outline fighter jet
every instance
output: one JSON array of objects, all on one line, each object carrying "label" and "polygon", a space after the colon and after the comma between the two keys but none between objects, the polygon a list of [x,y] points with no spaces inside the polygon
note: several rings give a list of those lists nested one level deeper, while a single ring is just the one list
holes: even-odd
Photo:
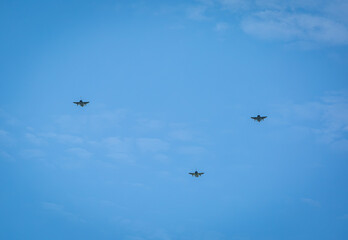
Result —
[{"label": "fighter jet", "polygon": [[79,106],[83,107],[89,103],[90,102],[85,102],[81,100],[78,102],[72,102],[75,104],[78,106]]},{"label": "fighter jet", "polygon": [[263,121],[266,117],[267,119],[267,116],[262,116],[262,117],[259,115],[256,116],[258,117],[250,117],[253,119],[259,122]]},{"label": "fighter jet", "polygon": [[193,172],[195,173],[188,173],[193,176],[198,177],[204,174],[203,172],[201,173],[200,173],[197,171]]}]

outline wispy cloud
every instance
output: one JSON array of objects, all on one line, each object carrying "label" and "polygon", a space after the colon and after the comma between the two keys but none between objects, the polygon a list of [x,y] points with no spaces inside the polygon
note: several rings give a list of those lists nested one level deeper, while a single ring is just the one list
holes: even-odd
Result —
[{"label": "wispy cloud", "polygon": [[156,138],[138,138],[136,141],[137,145],[141,151],[146,152],[159,152],[163,151],[168,150],[169,146],[170,145],[166,142],[160,139]]},{"label": "wispy cloud", "polygon": [[310,198],[302,198],[301,201],[311,206],[316,207],[320,207],[321,205],[319,202],[314,200]]},{"label": "wispy cloud", "polygon": [[179,148],[179,152],[183,154],[194,155],[198,155],[202,154],[206,151],[205,148],[204,148],[200,146],[184,146]]},{"label": "wispy cloud", "polygon": [[242,9],[247,9],[251,7],[252,2],[247,0],[218,0],[219,3],[225,8],[229,10],[233,10],[234,11]]},{"label": "wispy cloud", "polygon": [[50,132],[52,133],[47,133],[41,134],[41,136],[52,139],[61,143],[68,144],[80,144],[84,142],[83,138],[69,134],[64,134],[54,133]]},{"label": "wispy cloud", "polygon": [[264,11],[245,18],[241,24],[243,30],[249,34],[260,38],[269,39],[275,39],[289,41],[310,41],[329,44],[344,44],[348,43],[348,28],[344,25],[327,18],[318,16],[314,16],[310,14],[298,14],[282,12],[268,11]]},{"label": "wispy cloud", "polygon": [[[79,122],[78,126],[70,128],[66,127],[74,125],[76,120],[72,116],[54,117],[60,121],[46,121],[44,126],[35,128],[23,126],[17,128],[17,131],[12,134],[6,129],[0,129],[0,144],[7,142],[9,138],[13,136],[16,141],[15,143],[21,150],[13,154],[13,158],[24,159],[32,159],[45,160],[45,164],[52,164],[56,167],[70,167],[79,168],[93,161],[112,166],[120,163],[132,165],[140,164],[144,161],[137,161],[144,158],[166,164],[171,162],[170,156],[174,151],[179,153],[188,155],[197,154],[205,149],[199,145],[204,144],[187,124],[181,123],[166,122],[162,119],[157,119],[145,118],[137,114],[127,113],[127,117],[123,115],[121,121],[119,117],[119,111],[104,111],[103,117],[99,119],[97,125],[103,125],[102,131],[89,131],[88,127],[90,124],[89,120]],[[8,149],[4,148],[1,156],[6,156],[8,152],[12,152],[9,144]],[[105,119],[119,119],[118,123],[110,122]],[[192,142],[197,142],[192,148]],[[88,118],[86,114],[84,118]]]},{"label": "wispy cloud", "polygon": [[0,159],[5,160],[12,161],[14,160],[13,156],[6,152],[7,151],[0,150]]},{"label": "wispy cloud", "polygon": [[193,20],[195,20],[200,21],[209,19],[206,15],[206,13],[207,7],[202,5],[198,6],[194,6],[187,8],[187,17]]},{"label": "wispy cloud", "polygon": [[134,164],[134,158],[133,160],[134,150],[134,141],[132,138],[126,137],[128,138],[113,137],[109,137],[102,140],[102,147],[106,147],[106,156],[109,158],[128,163],[133,164]]},{"label": "wispy cloud", "polygon": [[44,157],[45,155],[44,151],[40,149],[25,149],[20,151],[20,156],[23,158],[31,158],[40,159]]},{"label": "wispy cloud", "polygon": [[167,155],[160,153],[154,155],[154,159],[158,160],[159,162],[166,163],[170,162],[169,157]]},{"label": "wispy cloud", "polygon": [[149,230],[150,229],[146,229],[143,227],[148,225],[144,222],[133,221],[128,219],[124,219],[123,218],[122,223],[128,225],[127,227],[129,227],[136,228],[138,233],[137,235],[132,235],[126,236],[125,240],[143,240],[147,239],[156,240],[171,240],[173,239],[165,230],[161,228],[157,228]]},{"label": "wispy cloud", "polygon": [[182,129],[178,129],[171,131],[169,134],[170,137],[177,140],[184,141],[189,141],[193,139],[193,135],[190,131]]},{"label": "wispy cloud", "polygon": [[49,202],[43,202],[42,205],[43,209],[48,210],[50,210],[58,212],[62,212],[64,208],[62,205],[57,204]]},{"label": "wispy cloud", "polygon": [[339,218],[344,220],[348,220],[348,214],[344,214],[344,215],[339,217]]},{"label": "wispy cloud", "polygon": [[8,132],[0,129],[0,137],[7,137],[8,136]]},{"label": "wispy cloud", "polygon": [[145,238],[137,236],[126,236],[126,239],[124,240],[145,240]]},{"label": "wispy cloud", "polygon": [[16,142],[16,139],[12,136],[10,132],[0,129],[0,144],[4,146],[7,146],[12,144]]},{"label": "wispy cloud", "polygon": [[32,133],[27,133],[26,132],[25,137],[30,143],[37,145],[40,145],[44,143],[44,140],[38,136]]},{"label": "wispy cloud", "polygon": [[160,130],[164,128],[165,127],[165,123],[162,121],[157,120],[153,119],[140,119],[136,122],[138,123],[136,127],[138,129],[147,131]]},{"label": "wispy cloud", "polygon": [[9,133],[7,131],[3,130],[0,129],[0,141],[6,141],[10,139]]},{"label": "wispy cloud", "polygon": [[282,112],[284,122],[290,122],[308,130],[317,137],[318,142],[329,145],[338,150],[348,150],[348,94],[343,92],[338,92],[334,93],[331,93],[316,102],[311,102],[299,104],[295,104],[285,107],[283,106],[278,109]]},{"label": "wispy cloud", "polygon": [[85,149],[83,148],[70,148],[66,150],[68,151],[66,152],[68,152],[79,158],[88,158],[92,156],[92,153],[91,153]]},{"label": "wispy cloud", "polygon": [[84,222],[84,220],[75,214],[67,210],[66,209],[64,206],[56,203],[50,202],[43,202],[42,205],[42,209],[48,212],[49,213],[57,215],[73,221],[77,221]]},{"label": "wispy cloud", "polygon": [[[274,0],[216,0],[205,3],[201,1],[196,6],[191,8],[191,19],[213,19],[217,22],[215,30],[217,31],[226,30],[226,26],[235,24],[240,25],[241,29],[247,34],[265,40],[273,40],[284,41],[288,43],[301,43],[331,45],[343,45],[348,44],[348,14],[346,14],[348,9],[348,2],[339,0],[327,1],[317,0],[319,1],[310,0],[296,1]],[[230,14],[216,14],[222,11]],[[228,25],[221,24],[221,19]]]},{"label": "wispy cloud", "polygon": [[223,32],[229,29],[229,25],[225,22],[218,22],[215,27],[215,30],[218,32]]},{"label": "wispy cloud", "polygon": [[172,239],[168,233],[163,229],[158,229],[152,234],[153,235],[149,238],[152,239],[166,240],[170,240]]},{"label": "wispy cloud", "polygon": [[130,138],[111,137],[106,137],[108,138],[103,139],[102,143],[107,147],[114,150],[118,152],[127,152],[131,151],[133,142],[134,141]]},{"label": "wispy cloud", "polygon": [[119,126],[120,122],[127,116],[126,110],[121,109],[117,110],[101,111],[97,113],[86,115],[81,115],[77,114],[73,115],[67,115],[57,116],[54,121],[59,127],[61,129],[65,131],[74,131],[87,128],[85,127],[93,126],[93,129],[97,130],[101,130],[106,128],[110,126]]},{"label": "wispy cloud", "polygon": [[0,121],[1,121],[5,124],[11,126],[16,126],[20,125],[20,121],[15,117],[1,109],[0,110]]}]

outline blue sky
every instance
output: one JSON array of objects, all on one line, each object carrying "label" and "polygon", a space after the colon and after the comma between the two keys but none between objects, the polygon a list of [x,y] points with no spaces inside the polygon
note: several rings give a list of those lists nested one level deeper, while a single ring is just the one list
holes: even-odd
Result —
[{"label": "blue sky", "polygon": [[[136,240],[209,239],[234,240],[308,240],[344,240],[348,238],[348,192],[347,188],[348,154],[348,2],[344,0],[324,1],[238,0],[164,1],[2,1],[0,9],[1,38],[0,125],[0,239],[113,239]],[[270,116],[263,123],[253,122],[250,117],[258,114]],[[92,102],[84,108],[74,106],[72,102],[82,99]],[[197,179],[186,173],[197,170],[204,171],[205,175]]]}]

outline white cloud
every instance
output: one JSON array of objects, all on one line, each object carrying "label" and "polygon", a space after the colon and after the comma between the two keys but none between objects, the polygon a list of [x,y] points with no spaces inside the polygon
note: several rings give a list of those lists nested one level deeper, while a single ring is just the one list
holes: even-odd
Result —
[{"label": "white cloud", "polygon": [[277,39],[289,41],[309,41],[330,44],[344,44],[348,43],[348,30],[346,26],[340,23],[324,17],[315,16],[308,14],[297,14],[280,12],[270,11],[263,11],[248,17],[242,21],[241,25],[243,30],[247,33],[254,36],[266,39]]},{"label": "white cloud", "polygon": [[172,239],[167,232],[163,229],[157,229],[150,237],[150,239],[166,240],[170,240]]},{"label": "white cloud", "polygon": [[187,14],[188,18],[199,21],[206,20],[209,18],[206,16],[206,12],[207,8],[206,6],[195,6],[193,7],[189,7],[187,10]]},{"label": "white cloud", "polygon": [[138,147],[141,151],[146,152],[159,152],[163,151],[168,150],[169,146],[170,145],[166,142],[160,139],[156,138],[138,138],[136,141]]},{"label": "white cloud", "polygon": [[189,141],[193,139],[192,133],[186,130],[175,130],[169,133],[170,137],[172,137],[174,139],[182,141]]},{"label": "white cloud", "polygon": [[103,145],[108,148],[109,152],[114,153],[120,154],[127,155],[133,150],[134,140],[133,140],[130,138],[129,138],[110,137],[106,138],[102,141],[102,143]]},{"label": "white cloud", "polygon": [[58,211],[62,211],[63,210],[63,206],[61,205],[60,205],[53,203],[47,202],[43,202],[42,205],[42,207],[46,210]]},{"label": "white cloud", "polygon": [[126,239],[124,240],[147,240],[145,238],[137,236],[126,236]]},{"label": "white cloud", "polygon": [[348,150],[348,137],[347,133],[348,125],[348,94],[344,93],[332,93],[322,98],[320,101],[300,104],[296,104],[285,107],[286,106],[280,106],[279,111],[283,111],[283,122],[290,122],[301,128],[308,129],[311,134],[314,134],[318,141],[322,144],[326,144],[331,146],[337,150]]},{"label": "white cloud", "polygon": [[20,155],[24,158],[41,158],[45,156],[45,153],[40,149],[25,149],[20,151]]},{"label": "white cloud", "polygon": [[84,222],[84,220],[79,217],[71,212],[66,210],[64,206],[62,205],[50,202],[43,202],[42,204],[42,208],[49,213],[61,216],[70,220]]},{"label": "white cloud", "polygon": [[132,147],[133,141],[131,138],[125,138],[113,137],[109,137],[107,138],[106,138],[102,141],[103,145],[107,146],[107,147],[112,149],[118,152],[128,152],[130,151]]},{"label": "white cloud", "polygon": [[127,163],[134,164],[133,153],[134,155],[134,140],[131,138],[110,137],[103,139],[102,141],[102,147],[106,147],[105,153],[106,152],[107,157],[115,160],[119,160]]},{"label": "white cloud", "polygon": [[31,133],[26,133],[25,136],[28,141],[33,144],[38,145],[42,145],[40,144],[44,143],[43,139],[42,139],[36,135]]},{"label": "white cloud", "polygon": [[12,161],[13,159],[13,157],[8,153],[2,150],[0,150],[0,159],[3,159]]},{"label": "white cloud", "polygon": [[18,119],[14,117],[10,114],[9,114],[1,109],[0,110],[0,120],[1,120],[6,124],[12,126],[19,126],[21,123]]},{"label": "white cloud", "polygon": [[138,126],[137,124],[136,129],[143,131],[149,131],[160,130],[164,128],[165,127],[165,123],[162,122],[162,121],[150,119],[140,119],[136,122],[138,122]]},{"label": "white cloud", "polygon": [[344,214],[344,215],[338,218],[346,220],[348,219],[348,214]]},{"label": "white cloud", "polygon": [[[142,163],[136,159],[151,159],[160,163],[166,164],[170,162],[169,153],[178,142],[177,140],[185,142],[195,140],[189,127],[185,124],[172,123],[161,120],[144,118],[136,114],[128,114],[128,120],[122,122],[122,128],[130,129],[132,131],[126,131],[115,129],[113,123],[108,122],[107,119],[118,119],[120,113],[113,111],[110,113],[104,111],[103,118],[107,120],[102,125],[102,129],[113,129],[107,133],[117,132],[118,136],[113,136],[105,137],[99,132],[93,136],[90,131],[84,131],[88,126],[84,120],[78,119],[73,120],[71,116],[59,118],[58,125],[56,121],[46,121],[45,125],[40,129],[23,126],[19,133],[15,132],[13,134],[14,139],[21,139],[26,146],[16,155],[24,159],[37,159],[41,161],[46,159],[45,164],[61,165],[63,167],[80,167],[87,162],[97,161],[114,166],[115,162],[133,165]],[[176,149],[183,147],[181,151],[189,154],[196,154],[203,151],[198,147],[186,146],[182,143],[174,148]],[[0,130],[0,138],[5,138],[6,143],[11,134],[5,130]],[[76,121],[80,123],[72,128],[65,128],[64,125],[69,126]],[[4,153],[0,152],[1,156],[6,156],[7,150]],[[63,161],[54,161],[58,157]],[[41,131],[46,128],[50,131]]]},{"label": "white cloud", "polygon": [[135,163],[135,161],[131,154],[131,153],[114,152],[111,152],[106,154],[107,157],[118,162],[126,163],[132,165],[136,164]]},{"label": "white cloud", "polygon": [[163,154],[156,154],[154,157],[154,159],[158,160],[160,162],[164,163],[168,163],[170,161],[167,155]]},{"label": "white cloud", "polygon": [[68,151],[66,152],[68,152],[79,158],[87,158],[91,157],[92,154],[88,151],[86,149],[80,148],[70,148],[66,150]]},{"label": "white cloud", "polygon": [[342,139],[340,140],[335,141],[332,143],[332,147],[336,150],[343,151],[348,151],[348,140],[346,139]]},{"label": "white cloud", "polygon": [[254,1],[256,9],[268,9],[285,10],[308,9],[317,10],[321,9],[326,6],[328,2],[324,0],[290,0],[292,1],[284,0],[256,0]]},{"label": "white cloud", "polygon": [[85,129],[91,127],[95,130],[102,130],[111,126],[118,126],[126,116],[126,111],[122,109],[118,109],[120,110],[104,111],[95,114],[81,115],[77,114],[73,115],[64,115],[56,117],[54,121],[59,127],[61,129],[65,131],[73,131]]},{"label": "white cloud", "polygon": [[226,31],[229,27],[230,26],[226,23],[224,22],[220,22],[216,24],[215,29],[216,31],[221,32]]},{"label": "white cloud", "polygon": [[215,0],[195,0],[198,2],[205,5],[214,5],[215,4]]},{"label": "white cloud", "polygon": [[84,142],[83,138],[68,134],[64,134],[50,133],[46,133],[44,134],[40,134],[44,137],[53,139],[61,143],[70,144],[82,144]]},{"label": "white cloud", "polygon": [[[222,11],[225,13],[220,15],[216,14],[215,18],[217,22],[214,30],[219,31],[226,30],[226,25],[221,25],[222,21],[228,23],[231,21],[238,21],[243,31],[248,34],[255,37],[266,40],[274,40],[290,42],[290,45],[295,45],[311,47],[319,45],[343,45],[348,44],[348,1],[342,0],[325,1],[323,0],[295,0],[291,1],[281,0],[215,0],[212,4],[211,0],[205,4],[202,0],[196,7],[192,7],[190,17],[198,20],[207,19],[207,12],[212,13]],[[230,17],[226,16],[226,12],[230,14]],[[212,20],[212,15],[209,15]]]},{"label": "white cloud", "polygon": [[202,154],[206,151],[205,148],[198,146],[187,146],[179,148],[179,152],[183,154],[194,155],[198,155]]},{"label": "white cloud", "polygon": [[0,137],[7,137],[8,136],[8,132],[5,131],[0,129]]},{"label": "white cloud", "polygon": [[10,145],[14,143],[15,143],[15,139],[14,138],[8,131],[2,130],[0,128],[0,143],[4,145]]},{"label": "white cloud", "polygon": [[231,10],[247,9],[248,8],[252,5],[252,2],[247,0],[218,0],[219,3],[225,8]]},{"label": "white cloud", "polygon": [[320,207],[321,205],[319,202],[309,198],[302,198],[301,201],[311,206],[316,207]]},{"label": "white cloud", "polygon": [[326,7],[324,8],[324,12],[331,16],[335,17],[338,20],[346,24],[348,24],[348,1],[330,1]]}]

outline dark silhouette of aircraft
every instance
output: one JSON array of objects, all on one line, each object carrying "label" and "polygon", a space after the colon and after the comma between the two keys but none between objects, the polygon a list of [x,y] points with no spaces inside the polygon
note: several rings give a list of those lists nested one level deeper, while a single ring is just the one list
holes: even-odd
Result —
[{"label": "dark silhouette of aircraft", "polygon": [[203,172],[201,173],[200,173],[197,171],[193,172],[195,173],[188,173],[193,176],[198,177],[204,174]]},{"label": "dark silhouette of aircraft", "polygon": [[75,104],[78,106],[79,106],[83,107],[89,103],[90,102],[85,102],[81,100],[78,102],[72,102]]},{"label": "dark silhouette of aircraft", "polygon": [[262,116],[262,117],[259,115],[256,116],[258,117],[250,117],[256,121],[260,122],[264,120],[264,119],[268,117],[266,116]]}]

